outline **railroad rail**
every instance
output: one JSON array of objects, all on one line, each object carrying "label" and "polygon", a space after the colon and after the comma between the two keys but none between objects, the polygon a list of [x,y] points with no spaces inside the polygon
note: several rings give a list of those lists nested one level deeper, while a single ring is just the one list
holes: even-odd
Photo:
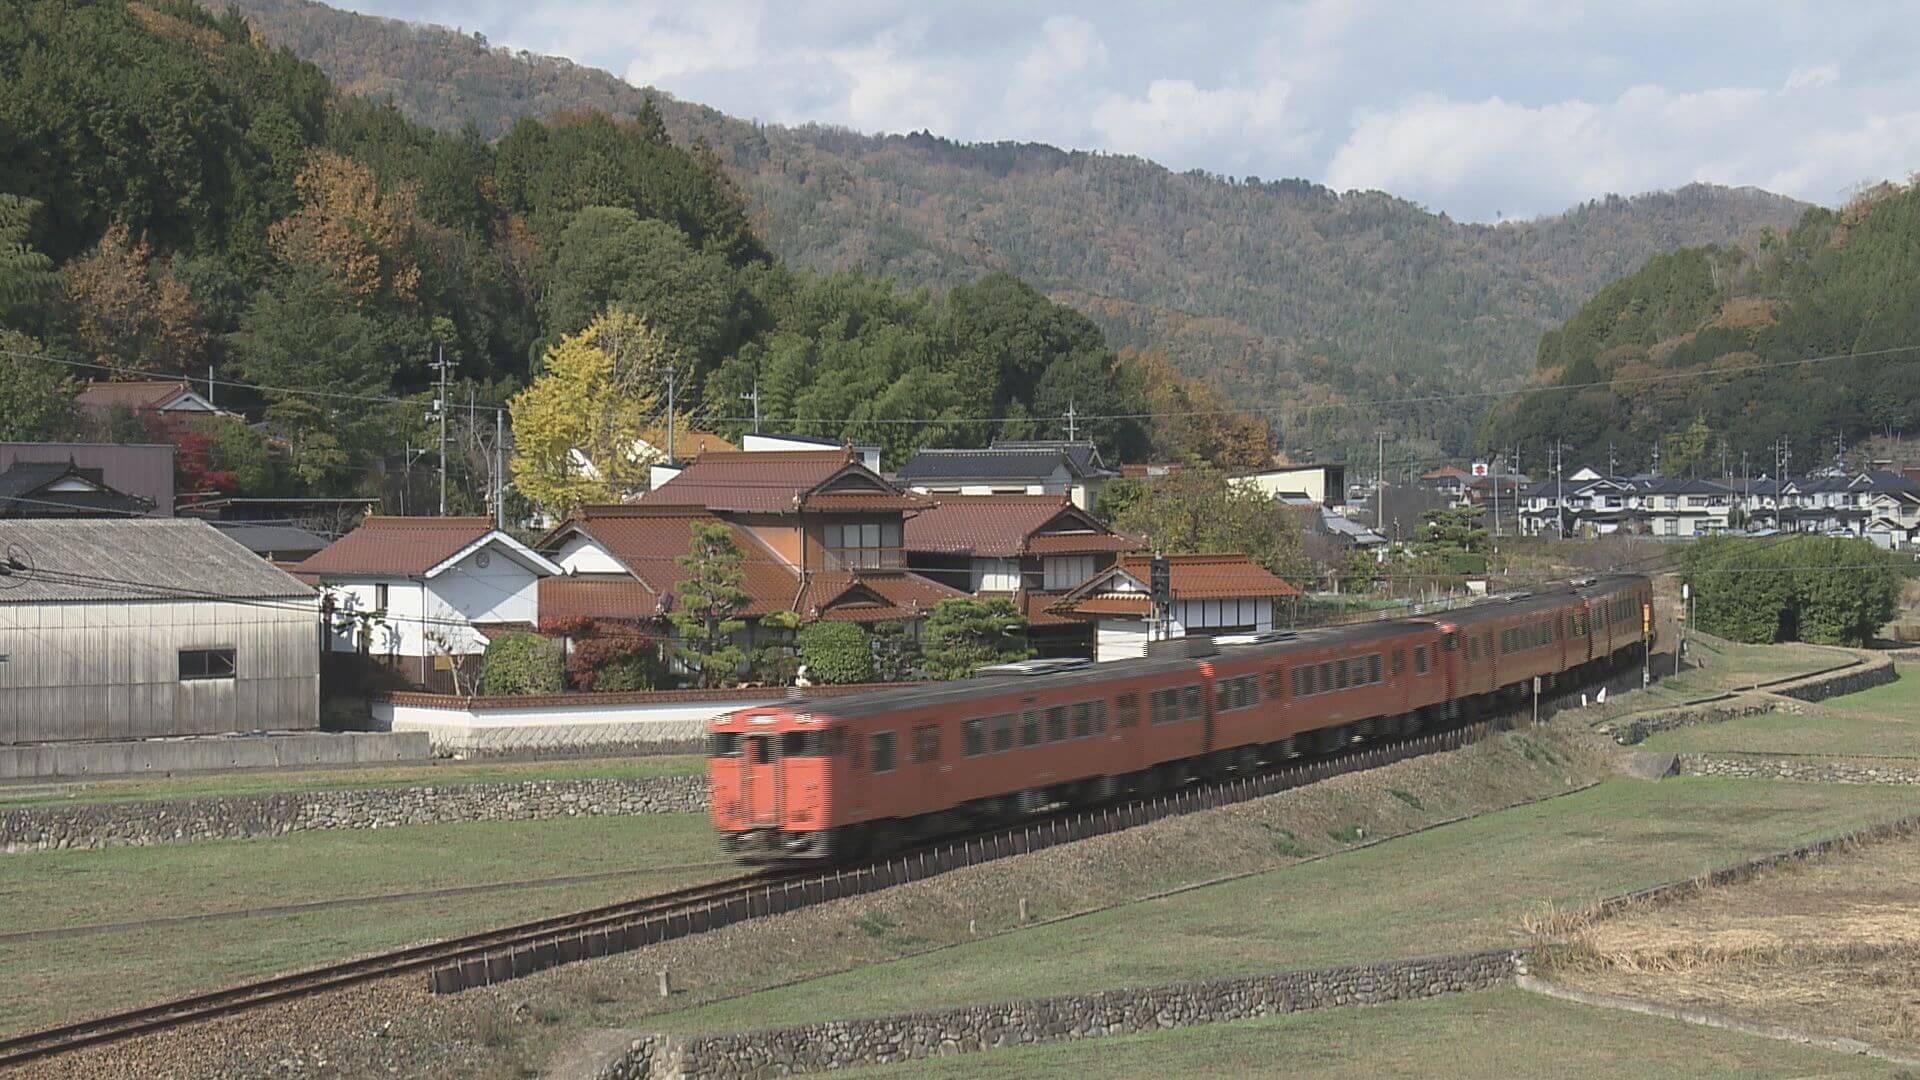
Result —
[{"label": "railroad rail", "polygon": [[0,1068],[88,1046],[114,1041],[376,979],[504,953],[510,955],[526,946],[659,920],[788,876],[793,872],[776,870],[751,874],[664,893],[277,976],[268,979],[0,1040]]},{"label": "railroad rail", "polygon": [[[160,1031],[376,979],[426,970],[430,991],[443,994],[515,979],[570,962],[620,953],[738,923],[930,878],[961,868],[1123,830],[1158,820],[1241,802],[1424,755],[1458,749],[1481,740],[1524,709],[1438,732],[1395,739],[1247,776],[1197,784],[1177,792],[1059,816],[980,835],[936,843],[849,869],[774,869],[307,970],[0,1040],[0,1068],[87,1047]],[[1553,707],[1579,694],[1574,689],[1542,704]]]}]

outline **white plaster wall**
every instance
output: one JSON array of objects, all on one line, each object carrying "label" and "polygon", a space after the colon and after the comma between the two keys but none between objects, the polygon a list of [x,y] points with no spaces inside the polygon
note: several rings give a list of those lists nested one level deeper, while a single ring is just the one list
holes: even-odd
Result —
[{"label": "white plaster wall", "polygon": [[575,536],[565,543],[553,560],[569,574],[626,574],[626,569],[603,548],[588,537]]}]

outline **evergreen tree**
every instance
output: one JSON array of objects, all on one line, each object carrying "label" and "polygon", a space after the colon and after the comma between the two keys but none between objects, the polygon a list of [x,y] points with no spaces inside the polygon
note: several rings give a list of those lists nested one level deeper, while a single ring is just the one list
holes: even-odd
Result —
[{"label": "evergreen tree", "polygon": [[733,638],[747,625],[740,615],[751,599],[743,588],[742,555],[724,524],[694,523],[690,551],[674,560],[688,574],[674,587],[678,599],[668,617],[678,632],[672,651],[696,686],[705,688],[720,687],[734,680],[746,653]]},{"label": "evergreen tree", "polygon": [[968,677],[981,667],[1025,659],[1034,655],[1027,638],[1028,621],[1010,598],[998,597],[983,600],[950,599],[939,602],[925,624],[923,659],[928,675],[936,679],[956,679]]}]

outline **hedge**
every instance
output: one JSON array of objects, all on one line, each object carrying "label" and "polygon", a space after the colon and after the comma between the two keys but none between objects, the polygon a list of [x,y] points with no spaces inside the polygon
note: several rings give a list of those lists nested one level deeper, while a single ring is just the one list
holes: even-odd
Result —
[{"label": "hedge", "polygon": [[819,621],[803,627],[797,636],[800,658],[807,668],[809,677],[816,683],[862,683],[872,681],[874,673],[871,643],[866,631],[856,623]]},{"label": "hedge", "polygon": [[488,696],[559,693],[566,689],[562,651],[559,643],[533,633],[516,632],[501,635],[490,643],[484,655],[481,682],[481,695]]}]

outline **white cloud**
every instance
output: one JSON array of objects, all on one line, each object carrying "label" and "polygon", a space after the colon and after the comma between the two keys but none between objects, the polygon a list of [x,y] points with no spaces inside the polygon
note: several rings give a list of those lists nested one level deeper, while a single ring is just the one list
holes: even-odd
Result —
[{"label": "white cloud", "polygon": [[1838,68],[1830,64],[1794,68],[1789,74],[1784,84],[1784,90],[1791,91],[1826,86],[1837,82],[1840,76]]},{"label": "white cloud", "polygon": [[1286,82],[1270,81],[1257,86],[1203,89],[1188,79],[1154,79],[1140,98],[1109,94],[1093,111],[1090,124],[1112,148],[1153,158],[1178,169],[1205,165],[1223,171],[1267,159],[1268,155],[1294,153],[1304,146],[1303,132],[1288,108],[1291,87]]}]

